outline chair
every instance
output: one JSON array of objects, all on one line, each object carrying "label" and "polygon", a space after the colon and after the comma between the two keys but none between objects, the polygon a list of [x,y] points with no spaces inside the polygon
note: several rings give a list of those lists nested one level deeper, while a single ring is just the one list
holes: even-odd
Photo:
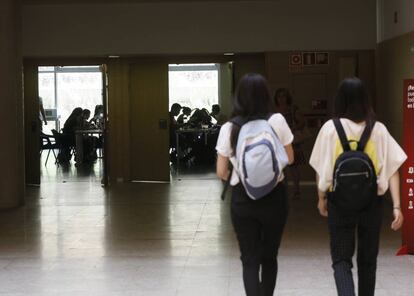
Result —
[{"label": "chair", "polygon": [[50,154],[51,150],[53,154],[55,159],[55,165],[57,162],[57,157],[54,150],[59,148],[56,141],[55,137],[53,136],[42,133],[40,135],[41,144],[40,149],[40,154],[41,156],[44,150],[48,150],[47,159],[46,157],[45,165],[46,167]]},{"label": "chair", "polygon": [[74,152],[74,144],[70,143],[67,139],[67,135],[60,133],[56,130],[52,128],[52,133],[55,140],[57,150],[58,148],[59,150],[58,155],[56,159],[56,164],[67,163],[69,162]]}]

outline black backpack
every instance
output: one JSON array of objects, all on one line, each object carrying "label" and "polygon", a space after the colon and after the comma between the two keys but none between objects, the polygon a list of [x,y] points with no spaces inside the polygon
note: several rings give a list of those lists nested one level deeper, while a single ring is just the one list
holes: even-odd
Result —
[{"label": "black backpack", "polygon": [[333,185],[333,189],[331,201],[338,209],[348,212],[359,212],[369,207],[375,199],[377,192],[377,178],[374,166],[371,159],[364,151],[366,145],[369,139],[375,123],[367,124],[358,143],[357,150],[351,150],[350,146],[350,142],[347,138],[345,131],[339,119],[335,118],[333,121],[344,151],[337,159],[334,166]]}]

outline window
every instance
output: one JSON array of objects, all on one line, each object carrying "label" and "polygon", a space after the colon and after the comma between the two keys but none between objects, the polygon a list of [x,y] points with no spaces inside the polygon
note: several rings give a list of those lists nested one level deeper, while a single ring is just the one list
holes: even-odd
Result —
[{"label": "window", "polygon": [[49,118],[47,126],[43,126],[43,132],[50,134],[52,129],[61,129],[74,108],[79,107],[90,110],[93,117],[95,106],[102,104],[102,74],[99,66],[75,66],[63,67],[58,66],[54,67],[39,67],[39,96],[42,97],[44,109],[56,109],[57,118]]},{"label": "window", "polygon": [[171,108],[172,104],[179,103],[182,107],[186,106],[192,109],[198,108],[200,109],[204,108],[211,110],[212,105],[217,104],[219,95],[219,64],[173,64],[169,66],[169,107]]}]

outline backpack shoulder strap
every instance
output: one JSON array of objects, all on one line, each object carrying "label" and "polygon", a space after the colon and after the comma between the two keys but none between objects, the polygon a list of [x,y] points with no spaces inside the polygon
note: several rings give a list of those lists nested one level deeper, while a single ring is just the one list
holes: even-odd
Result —
[{"label": "backpack shoulder strap", "polygon": [[339,118],[334,118],[333,121],[334,124],[338,135],[344,151],[348,151],[352,150],[350,148],[349,142],[348,140],[344,129],[342,123],[341,123]]},{"label": "backpack shoulder strap", "polygon": [[229,120],[232,123],[240,127],[241,128],[244,124],[248,122],[248,120],[247,119],[242,117],[243,116],[239,116],[235,117]]},{"label": "backpack shoulder strap", "polygon": [[270,120],[270,118],[276,113],[269,113],[266,117],[265,119],[268,121]]},{"label": "backpack shoulder strap", "polygon": [[371,135],[373,129],[375,125],[375,121],[373,122],[367,122],[366,126],[364,130],[358,143],[358,151],[359,151],[363,152],[365,149],[365,147]]}]

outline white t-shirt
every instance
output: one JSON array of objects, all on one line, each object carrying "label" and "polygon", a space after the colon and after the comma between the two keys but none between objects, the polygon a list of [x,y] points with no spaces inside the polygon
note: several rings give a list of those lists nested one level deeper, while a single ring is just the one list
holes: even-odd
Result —
[{"label": "white t-shirt", "polygon": [[[231,146],[231,133],[233,125],[231,122],[227,122],[221,127],[216,147],[217,152],[222,156],[229,158],[233,166],[233,168],[237,167],[237,161],[233,154],[233,150]],[[287,146],[293,142],[293,135],[285,119],[282,115],[278,113],[270,117],[269,123],[276,133],[279,139],[283,146]],[[232,176],[230,181],[230,185],[233,186],[237,185],[240,181],[237,173],[234,168],[233,171]]]},{"label": "white t-shirt", "polygon": [[[394,174],[405,161],[407,157],[405,153],[388,131],[384,124],[376,122],[370,138],[365,148],[365,153],[367,153],[371,159],[377,173],[378,195],[383,195],[388,190],[390,177]],[[319,182],[318,187],[322,192],[326,192],[331,188],[333,181],[333,172],[336,159],[343,151],[343,150],[332,119],[324,124],[319,133],[315,143],[313,149],[310,159],[310,164],[319,175]],[[348,140],[353,140],[358,142],[366,125],[365,122],[360,123],[356,123],[348,119],[340,119],[346,133]],[[351,143],[351,149],[356,149],[356,143]]]}]

